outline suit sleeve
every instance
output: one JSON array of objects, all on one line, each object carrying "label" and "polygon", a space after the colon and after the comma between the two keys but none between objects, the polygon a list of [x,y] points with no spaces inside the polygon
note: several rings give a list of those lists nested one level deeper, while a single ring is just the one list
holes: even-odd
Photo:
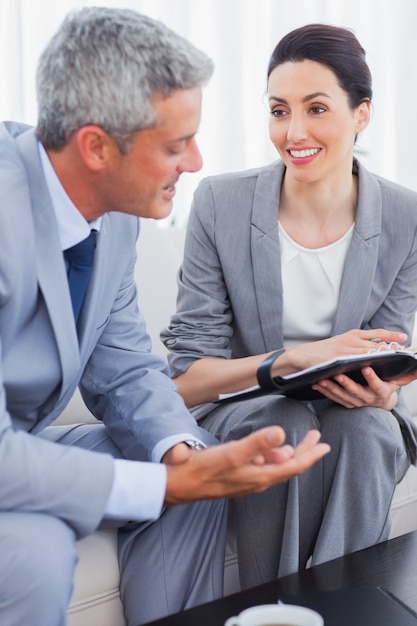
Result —
[{"label": "suit sleeve", "polygon": [[2,511],[13,511],[46,513],[61,519],[73,528],[78,539],[94,531],[101,521],[113,481],[114,461],[110,456],[87,451],[74,447],[67,447],[44,440],[27,432],[13,428],[11,419],[6,406],[6,394],[2,379],[0,385],[0,507]]},{"label": "suit sleeve", "polygon": [[155,447],[162,439],[183,441],[191,436],[210,444],[214,443],[212,438],[198,427],[170,378],[166,361],[151,352],[151,342],[146,330],[146,324],[138,306],[134,270],[136,262],[135,245],[128,246],[125,238],[124,249],[131,252],[123,254],[122,269],[117,291],[112,299],[110,312],[90,357],[80,384],[80,390],[87,405],[96,417],[105,423],[112,438],[122,451],[125,458],[133,460],[150,461]]},{"label": "suit sleeve", "polygon": [[407,333],[410,343],[411,341],[417,307],[417,228],[416,224],[417,206],[417,195],[407,190],[399,191],[395,188],[385,190],[391,210],[385,210],[382,215],[381,239],[379,256],[374,280],[373,297],[373,310],[369,310],[369,317],[368,326],[372,328],[382,327]]},{"label": "suit sleeve", "polygon": [[[226,284],[222,262],[227,259],[220,258],[216,240],[216,206],[210,182],[207,178],[201,182],[195,194],[187,228],[183,260],[178,276],[178,292],[176,312],[172,315],[169,327],[161,331],[161,338],[169,351],[168,360],[173,377],[180,375],[197,359],[207,357],[232,358],[230,343],[233,333],[233,313]],[[228,280],[240,282],[245,279],[239,273],[239,267],[235,267],[235,275],[232,267],[228,265]]]}]

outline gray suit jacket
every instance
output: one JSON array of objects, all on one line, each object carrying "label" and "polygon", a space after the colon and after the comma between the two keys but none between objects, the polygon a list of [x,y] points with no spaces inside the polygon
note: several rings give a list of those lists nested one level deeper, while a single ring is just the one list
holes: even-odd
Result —
[{"label": "gray suit jacket", "polygon": [[[277,225],[280,190],[284,167],[280,161],[265,167],[244,172],[209,177],[201,182],[195,194],[186,238],[184,260],[179,275],[179,294],[176,314],[172,317],[170,327],[160,335],[170,351],[169,361],[173,377],[184,372],[194,360],[206,356],[236,358],[276,350],[283,345],[282,314],[283,310],[279,239]],[[372,174],[355,162],[359,180],[359,199],[355,226],[344,269],[338,307],[333,323],[332,336],[354,328],[384,328],[403,331],[411,338],[417,304],[417,194]],[[404,429],[411,458],[416,460],[416,437],[407,408],[400,402],[398,406],[398,417]],[[199,416],[210,409],[199,408]]]},{"label": "gray suit jacket", "polygon": [[63,410],[79,383],[85,402],[97,418],[104,420],[111,436],[128,459],[149,460],[152,449],[162,438],[185,432],[201,436],[200,430],[184,405],[168,375],[166,363],[150,353],[150,342],[142,316],[138,310],[134,275],[139,219],[116,212],[104,215],[98,238],[94,268],[80,317],[78,338],[74,322],[63,257],[60,247],[55,216],[44,178],[33,128],[11,123],[0,125],[0,477],[0,509],[6,510],[43,511],[66,520],[80,536],[92,531],[100,522],[112,483],[113,463],[109,456],[74,448],[66,448],[33,436],[53,421]]}]

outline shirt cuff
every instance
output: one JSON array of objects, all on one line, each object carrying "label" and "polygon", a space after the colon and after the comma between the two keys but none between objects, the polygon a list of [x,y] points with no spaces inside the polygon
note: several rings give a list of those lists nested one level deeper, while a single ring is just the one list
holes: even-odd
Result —
[{"label": "shirt cuff", "polygon": [[152,462],[159,462],[167,451],[176,444],[181,443],[188,440],[192,440],[196,441],[200,443],[205,447],[207,446],[203,441],[195,436],[188,433],[181,433],[164,438],[163,440],[159,441],[152,451],[151,456]]},{"label": "shirt cuff", "polygon": [[133,521],[143,521],[156,520],[160,515],[163,509],[167,479],[166,465],[158,463],[140,462],[121,459],[114,459],[115,468],[112,488],[108,499],[104,515],[106,519]]}]

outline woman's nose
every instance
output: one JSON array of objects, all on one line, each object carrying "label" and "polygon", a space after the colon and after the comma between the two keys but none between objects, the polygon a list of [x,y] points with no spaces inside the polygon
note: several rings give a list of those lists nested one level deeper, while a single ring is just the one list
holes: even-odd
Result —
[{"label": "woman's nose", "polygon": [[291,114],[288,121],[287,138],[289,142],[299,143],[300,141],[305,140],[308,136],[307,121],[303,115]]}]

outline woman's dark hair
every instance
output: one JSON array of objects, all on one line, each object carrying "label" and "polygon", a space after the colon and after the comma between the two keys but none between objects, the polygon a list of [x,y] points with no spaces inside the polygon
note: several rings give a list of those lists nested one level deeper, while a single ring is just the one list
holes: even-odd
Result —
[{"label": "woman's dark hair", "polygon": [[366,54],[353,32],[347,29],[323,24],[310,24],[293,30],[282,38],[274,49],[269,62],[267,78],[277,66],[287,62],[300,62],[306,60],[310,60],[326,66],[334,72],[342,89],[347,93],[351,108],[355,108],[364,101],[372,101],[372,77],[366,61]]}]

